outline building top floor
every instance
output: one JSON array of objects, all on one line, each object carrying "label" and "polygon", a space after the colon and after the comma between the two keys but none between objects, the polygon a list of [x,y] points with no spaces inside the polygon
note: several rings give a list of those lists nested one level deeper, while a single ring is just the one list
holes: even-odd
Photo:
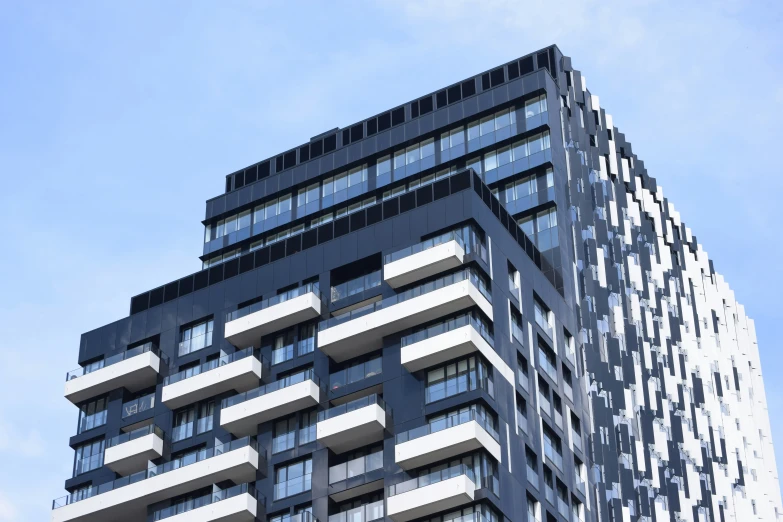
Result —
[{"label": "building top floor", "polygon": [[227,175],[225,193],[206,201],[205,226],[209,220],[233,211],[245,205],[263,200],[277,193],[308,182],[337,169],[347,168],[365,161],[386,149],[420,139],[428,134],[480,113],[491,110],[513,99],[547,88],[547,79],[557,78],[556,65],[563,57],[557,46],[550,46],[422,97],[370,118],[342,129],[337,128],[311,138],[310,142]]}]

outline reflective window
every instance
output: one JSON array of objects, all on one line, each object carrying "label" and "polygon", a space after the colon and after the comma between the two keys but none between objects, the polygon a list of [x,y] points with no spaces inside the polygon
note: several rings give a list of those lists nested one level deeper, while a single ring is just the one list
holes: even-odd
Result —
[{"label": "reflective window", "polygon": [[99,468],[103,465],[103,457],[105,441],[99,440],[84,444],[76,448],[76,458],[74,470],[74,476]]},{"label": "reflective window", "polygon": [[312,458],[307,460],[280,467],[275,472],[274,499],[281,499],[307,491],[311,490]]},{"label": "reflective window", "polygon": [[213,320],[209,320],[191,327],[183,329],[181,333],[181,341],[179,347],[179,356],[185,355],[212,345],[212,335],[214,324]]},{"label": "reflective window", "polygon": [[528,118],[539,114],[543,112],[547,111],[546,95],[543,95],[536,98],[529,100],[525,103],[525,117]]},{"label": "reflective window", "polygon": [[79,409],[79,416],[78,433],[80,433],[106,424],[107,418],[107,398],[103,397],[82,405]]}]

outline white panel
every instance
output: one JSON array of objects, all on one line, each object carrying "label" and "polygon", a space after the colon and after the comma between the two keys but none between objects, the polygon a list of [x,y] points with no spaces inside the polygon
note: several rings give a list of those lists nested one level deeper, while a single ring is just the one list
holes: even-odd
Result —
[{"label": "white panel", "polygon": [[314,381],[308,379],[304,381],[222,409],[220,413],[220,425],[238,437],[255,434],[257,430],[257,425],[272,419],[293,413],[300,410],[317,405],[320,398],[320,390]]},{"label": "white panel", "polygon": [[488,432],[475,421],[471,421],[445,429],[406,442],[395,444],[395,462],[404,469],[411,469],[481,448],[486,449],[500,464],[502,460],[502,453],[500,445]]},{"label": "white panel", "polygon": [[248,391],[258,387],[262,374],[262,363],[254,356],[249,356],[166,386],[162,387],[162,402],[172,410],[200,400],[233,390],[240,392]]},{"label": "white panel", "polygon": [[462,265],[465,253],[463,248],[455,239],[411,255],[384,265],[383,272],[385,281],[394,288],[400,287]]},{"label": "white panel", "polygon": [[104,465],[122,476],[125,476],[146,469],[148,461],[161,457],[163,454],[163,441],[156,433],[151,433],[142,437],[119,444],[106,449],[104,455]]},{"label": "white panel", "polygon": [[280,330],[319,316],[321,312],[321,300],[313,291],[304,294],[225,323],[225,338],[234,345],[240,348],[258,345],[263,335]]},{"label": "white panel", "polygon": [[387,515],[396,522],[404,522],[448,509],[454,508],[474,501],[475,485],[465,474],[456,477],[396,495],[387,498]]},{"label": "white panel", "polygon": [[316,431],[318,441],[329,447],[337,454],[382,439],[386,423],[386,412],[377,404],[372,404],[317,423]]},{"label": "white panel", "polygon": [[125,388],[132,392],[141,390],[155,384],[158,376],[160,365],[160,359],[154,352],[148,351],[73,379],[67,381],[65,387],[65,397],[73,403],[76,404],[118,388]]},{"label": "white panel", "polygon": [[257,512],[258,500],[248,493],[244,493],[239,495],[173,516],[165,519],[168,522],[251,522],[255,520]]}]

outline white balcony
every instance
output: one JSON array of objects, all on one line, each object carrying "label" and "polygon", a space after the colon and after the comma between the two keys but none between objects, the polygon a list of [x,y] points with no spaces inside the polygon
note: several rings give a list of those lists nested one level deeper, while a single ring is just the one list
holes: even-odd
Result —
[{"label": "white balcony", "polygon": [[95,365],[68,373],[64,396],[72,403],[76,404],[120,388],[125,388],[131,392],[139,391],[156,384],[160,368],[160,357],[152,350],[135,353],[132,349],[99,362],[103,366],[93,370],[89,369]]},{"label": "white balcony", "polygon": [[[395,253],[387,258],[388,262],[384,265],[384,280],[395,289],[460,266],[464,262],[465,251],[462,245],[455,239],[435,245],[420,251],[396,258]],[[405,255],[406,251],[400,251]]]},{"label": "white balcony", "polygon": [[167,522],[255,522],[259,509],[259,501],[250,492],[247,492],[224,499],[219,498],[220,493],[217,494],[218,498],[206,505],[163,519]]},{"label": "white balcony", "polygon": [[169,463],[95,487],[90,492],[77,497],[71,496],[55,500],[51,517],[52,522],[134,522],[146,519],[149,505],[227,480],[239,483],[254,481],[259,467],[259,456],[254,444],[245,439],[226,444],[214,450],[204,450],[189,461],[184,460]]},{"label": "white balcony", "polygon": [[466,415],[463,419],[459,416],[411,430],[397,435],[397,442],[395,446],[395,461],[402,469],[412,469],[482,448],[491,454],[498,462],[502,462],[502,455],[497,433],[486,421],[473,415]]},{"label": "white balcony", "polygon": [[401,341],[401,362],[410,373],[443,363],[449,360],[467,355],[477,351],[481,352],[485,357],[499,359],[493,347],[494,341],[490,335],[487,327],[483,322],[472,315],[466,314],[443,323],[439,323],[428,328],[405,337]]},{"label": "white balcony", "polygon": [[321,300],[317,291],[317,286],[307,285],[249,306],[227,315],[225,327],[225,338],[233,345],[239,347],[258,346],[262,336],[320,316],[321,312]]},{"label": "white balcony", "polygon": [[256,433],[258,424],[308,408],[318,405],[321,391],[317,379],[311,369],[238,395],[223,400],[220,414],[222,427],[237,436],[244,436]]},{"label": "white balcony", "polygon": [[252,347],[167,377],[162,388],[162,402],[171,410],[220,394],[233,390],[239,392],[245,392],[258,387],[262,375],[263,367],[261,360],[254,355]]},{"label": "white balcony", "polygon": [[163,432],[156,426],[152,424],[120,435],[109,440],[104,455],[104,465],[122,476],[130,475],[146,468],[149,461],[161,457],[163,453]]},{"label": "white balcony", "polygon": [[454,473],[452,468],[440,472],[392,486],[390,488],[387,500],[387,515],[396,522],[406,522],[410,520],[428,516],[439,512],[456,508],[474,501],[476,485],[467,471]]},{"label": "white balcony", "polygon": [[319,412],[316,430],[317,440],[330,448],[337,454],[381,440],[386,426],[386,415],[385,402],[374,394]]},{"label": "white balcony", "polygon": [[336,361],[340,362],[377,349],[381,346],[383,337],[402,331],[473,306],[479,306],[487,317],[492,318],[492,307],[487,292],[483,288],[483,283],[479,283],[477,276],[470,271],[462,271],[445,277],[383,300],[321,322],[318,334],[318,345],[321,350]]}]

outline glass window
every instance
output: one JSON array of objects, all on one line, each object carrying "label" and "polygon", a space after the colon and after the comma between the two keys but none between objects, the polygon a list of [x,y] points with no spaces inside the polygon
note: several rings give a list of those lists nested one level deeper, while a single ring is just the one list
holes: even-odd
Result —
[{"label": "glass window", "polygon": [[512,160],[511,154],[511,150],[510,146],[500,148],[497,152],[497,160],[498,166],[501,166],[510,163]]},{"label": "glass window", "polygon": [[322,194],[323,196],[327,196],[332,194],[334,189],[334,177],[330,177],[325,179],[322,185]]},{"label": "glass window", "polygon": [[103,397],[84,404],[80,407],[79,416],[78,433],[80,433],[106,424],[107,418],[107,398]]},{"label": "glass window", "polygon": [[418,144],[407,147],[406,152],[406,164],[409,164],[419,160],[420,158],[420,154],[419,145]]},{"label": "glass window", "polygon": [[237,216],[235,215],[225,219],[225,223],[224,234],[227,235],[236,231],[237,229]]},{"label": "glass window", "polygon": [[204,433],[213,429],[213,422],[215,407],[214,401],[210,401],[202,404],[199,407],[199,412],[197,424],[197,433],[199,434]]},{"label": "glass window", "polygon": [[195,416],[195,408],[192,406],[175,413],[174,426],[172,430],[172,441],[176,442],[193,436],[193,432]]},{"label": "glass window", "polygon": [[429,403],[472,390],[478,387],[486,390],[492,395],[493,384],[487,366],[481,361],[477,361],[476,357],[471,357],[428,371],[427,376],[427,385],[424,402]]},{"label": "glass window", "polygon": [[376,174],[378,176],[391,172],[391,160],[389,155],[388,155],[381,158],[377,161]]},{"label": "glass window", "polygon": [[198,324],[189,328],[183,329],[181,333],[181,341],[179,347],[179,355],[182,356],[212,345],[212,333],[214,324],[212,319]]},{"label": "glass window", "polygon": [[484,171],[486,172],[497,168],[498,164],[497,159],[497,155],[495,151],[492,151],[485,154],[484,159]]},{"label": "glass window", "polygon": [[251,210],[247,210],[242,212],[238,216],[238,226],[237,224],[238,229],[242,229],[250,226],[251,216]]},{"label": "glass window", "polygon": [[494,116],[488,116],[481,119],[480,122],[480,134],[483,136],[494,132],[495,128],[495,120]]},{"label": "glass window", "polygon": [[339,191],[347,189],[348,185],[348,177],[347,173],[343,173],[338,175],[334,179],[334,192],[339,192]]},{"label": "glass window", "polygon": [[394,153],[394,168],[395,170],[405,167],[405,162],[406,154],[405,150],[401,150]]},{"label": "glass window", "polygon": [[529,100],[525,104],[525,117],[528,118],[539,114],[547,110],[546,101],[545,95]]},{"label": "glass window", "polygon": [[468,160],[466,164],[466,168],[472,168],[476,173],[481,174],[482,172],[482,165],[481,156]]},{"label": "glass window", "polygon": [[479,126],[479,122],[475,121],[468,124],[468,140],[472,140],[480,137],[480,133]]},{"label": "glass window", "polygon": [[523,139],[514,143],[512,151],[512,155],[514,160],[519,160],[524,158],[528,156],[527,141]]},{"label": "glass window", "polygon": [[291,194],[280,197],[278,201],[278,215],[285,212],[289,212],[291,209]]},{"label": "glass window", "polygon": [[303,445],[315,441],[316,439],[317,411],[312,411],[300,413],[299,445]]},{"label": "glass window", "polygon": [[495,127],[498,129],[508,126],[512,123],[510,115],[514,113],[508,109],[507,109],[496,113],[495,118]]},{"label": "glass window", "polygon": [[281,499],[307,491],[311,490],[312,459],[307,460],[280,467],[276,471],[275,476],[274,499]]},{"label": "glass window", "polygon": [[274,424],[274,431],[272,445],[272,453],[274,454],[294,448],[295,444],[296,426],[296,417],[291,417],[291,418],[280,420]]},{"label": "glass window", "polygon": [[426,140],[420,144],[421,156],[422,159],[429,156],[434,155],[435,150],[434,145],[434,139],[430,138],[431,139]]},{"label": "glass window", "polygon": [[98,440],[84,444],[76,448],[76,458],[74,470],[74,476],[99,468],[103,465],[103,456],[105,440]]},{"label": "glass window", "polygon": [[401,185],[390,190],[383,192],[383,199],[384,201],[400,195],[406,192],[406,188],[405,185]]},{"label": "glass window", "polygon": [[348,176],[348,186],[353,186],[361,183],[366,180],[366,167],[362,166],[350,170]]}]

